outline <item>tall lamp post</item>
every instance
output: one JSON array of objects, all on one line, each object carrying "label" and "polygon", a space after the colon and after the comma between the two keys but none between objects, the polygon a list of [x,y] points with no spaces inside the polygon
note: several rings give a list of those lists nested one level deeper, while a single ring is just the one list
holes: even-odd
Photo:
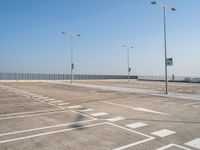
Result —
[{"label": "tall lamp post", "polygon": [[81,35],[77,33],[70,33],[62,32],[62,34],[70,36],[70,40],[71,52],[71,85],[73,82],[73,71],[74,67],[73,56],[73,37],[76,36],[80,37]]},{"label": "tall lamp post", "polygon": [[162,3],[161,3],[157,0],[155,0],[150,2],[152,3],[150,4],[154,5],[158,4],[159,6],[163,8],[163,17],[164,33],[164,45],[165,61],[165,94],[168,94],[168,79],[167,75],[168,77],[167,68],[167,44],[166,39],[167,41],[166,34],[166,10],[167,8],[174,12],[176,11],[176,9],[168,6],[166,4]]},{"label": "tall lamp post", "polygon": [[[123,45],[122,46],[122,47],[127,48],[127,64],[128,78],[128,82],[130,82],[130,75],[131,69],[129,61],[129,46]],[[134,48],[132,45],[130,48]]]}]

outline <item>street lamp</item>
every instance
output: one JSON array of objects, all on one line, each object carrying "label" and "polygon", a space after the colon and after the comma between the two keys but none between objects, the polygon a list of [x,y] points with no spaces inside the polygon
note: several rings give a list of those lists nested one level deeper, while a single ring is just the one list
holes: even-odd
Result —
[{"label": "street lamp", "polygon": [[[128,83],[130,80],[130,75],[131,69],[129,61],[129,46],[123,45],[122,46],[122,47],[127,48],[127,64],[128,70],[127,68],[128,74]],[[134,48],[132,45],[130,48]]]},{"label": "street lamp", "polygon": [[73,71],[74,67],[73,56],[73,37],[76,36],[80,37],[81,35],[77,33],[70,33],[62,32],[62,34],[67,35],[71,36],[70,37],[71,53],[71,85],[73,82]]},{"label": "street lamp", "polygon": [[151,4],[154,5],[158,4],[159,6],[163,8],[163,16],[164,20],[163,18],[164,24],[163,22],[164,28],[164,45],[165,59],[165,86],[166,86],[165,90],[165,94],[168,94],[168,79],[167,75],[168,77],[167,70],[167,44],[166,39],[167,41],[166,34],[166,8],[168,8],[172,11],[174,12],[177,10],[174,8],[170,7],[163,3],[161,3],[157,0],[151,1]]}]

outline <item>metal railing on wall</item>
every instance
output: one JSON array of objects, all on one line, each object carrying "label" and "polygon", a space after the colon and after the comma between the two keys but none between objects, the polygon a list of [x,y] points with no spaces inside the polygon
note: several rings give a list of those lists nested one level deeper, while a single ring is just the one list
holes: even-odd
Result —
[{"label": "metal railing on wall", "polygon": [[[69,80],[71,79],[71,75],[69,74],[44,74],[26,73],[0,73],[0,80]],[[76,80],[106,80],[122,79],[126,79],[128,78],[127,75],[96,75],[78,74],[74,74],[73,79]],[[130,76],[130,79],[137,79],[137,76]]]},{"label": "metal railing on wall", "polygon": [[[171,75],[173,76],[168,76],[168,81],[171,82],[185,82],[196,83],[200,83],[200,78],[198,77],[191,77],[177,76]],[[150,81],[165,81],[165,77],[163,76],[137,76],[138,81],[139,80]]]}]

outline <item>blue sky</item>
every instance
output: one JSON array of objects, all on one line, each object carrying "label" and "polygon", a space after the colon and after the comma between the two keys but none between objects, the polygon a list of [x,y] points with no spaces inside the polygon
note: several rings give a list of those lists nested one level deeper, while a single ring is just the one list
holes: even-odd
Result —
[{"label": "blue sky", "polygon": [[[74,39],[74,53],[75,73],[94,74],[127,74],[127,64],[126,49],[120,47],[124,44],[135,47],[130,52],[130,64],[132,68],[131,74],[144,75],[164,75],[164,60],[163,37],[163,18],[162,9],[158,6],[150,5],[150,0],[0,0],[0,72],[20,72],[43,73],[70,73],[70,38],[61,34],[62,31],[79,33],[83,36]],[[174,13],[167,10],[167,45],[168,57],[173,57],[174,61],[174,66],[168,68],[169,75],[174,74],[180,76],[200,76],[200,48],[199,44],[200,28],[200,0],[166,0],[160,2],[165,2],[170,5],[177,8],[177,12]]]}]

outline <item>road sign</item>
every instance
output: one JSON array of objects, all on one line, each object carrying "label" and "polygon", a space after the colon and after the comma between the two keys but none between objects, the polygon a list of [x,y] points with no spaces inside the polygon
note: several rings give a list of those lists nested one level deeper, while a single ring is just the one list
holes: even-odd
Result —
[{"label": "road sign", "polygon": [[173,59],[171,58],[167,58],[167,66],[173,66]]},{"label": "road sign", "polygon": [[74,67],[74,63],[71,64],[71,68],[73,71]]},{"label": "road sign", "polygon": [[128,71],[129,72],[131,72],[131,68],[129,66]]}]

